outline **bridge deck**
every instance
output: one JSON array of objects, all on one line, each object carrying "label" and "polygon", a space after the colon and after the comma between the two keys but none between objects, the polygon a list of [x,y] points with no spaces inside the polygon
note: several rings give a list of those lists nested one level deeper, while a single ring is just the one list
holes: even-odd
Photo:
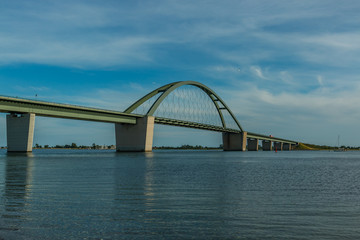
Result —
[{"label": "bridge deck", "polygon": [[205,130],[221,132],[225,132],[240,133],[241,131],[233,129],[223,128],[223,127],[205,124],[180,120],[165,118],[159,117],[155,117],[155,123],[159,124],[176,126],[192,128]]},{"label": "bridge deck", "polygon": [[[67,104],[63,104],[41,101],[19,98],[0,96],[0,112],[13,113],[33,113],[39,116],[73,119],[104,122],[118,123],[136,124],[136,119],[139,118],[144,117],[144,115],[132,114],[115,111],[73,105]],[[220,132],[241,133],[240,130],[225,128],[218,126],[211,125],[167,118],[155,117],[155,123],[160,124],[184,127]],[[297,142],[280,138],[277,138],[259,134],[248,132],[246,137],[262,140],[276,141],[286,143],[297,144]]]},{"label": "bridge deck", "polygon": [[274,137],[260,134],[249,132],[247,132],[247,138],[252,138],[262,140],[268,141],[279,142],[293,144],[298,144],[299,142],[286,139]]},{"label": "bridge deck", "polygon": [[[184,127],[199,129],[213,131],[222,132],[237,133],[241,133],[241,131],[235,129],[225,128],[218,126],[204,124],[179,120],[164,118],[159,117],[155,117],[155,123],[160,124],[177,126]],[[249,132],[247,132],[247,138],[252,138],[262,140],[277,142],[280,142],[293,144],[297,144],[298,142],[281,138],[278,138],[260,134]]]},{"label": "bridge deck", "polygon": [[71,105],[67,104],[63,104],[40,101],[18,98],[0,96],[0,112],[15,113],[34,113],[39,116],[43,116],[61,118],[75,119],[82,120],[95,121],[117,123],[123,123],[136,124],[136,118],[142,117],[141,115],[131,114],[115,111]]}]

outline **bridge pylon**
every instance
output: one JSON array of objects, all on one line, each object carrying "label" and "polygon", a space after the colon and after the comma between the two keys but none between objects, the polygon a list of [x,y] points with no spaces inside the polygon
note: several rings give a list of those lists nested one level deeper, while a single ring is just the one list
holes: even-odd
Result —
[{"label": "bridge pylon", "polygon": [[13,113],[6,116],[7,126],[7,142],[8,152],[30,152],[32,151],[34,131],[35,119],[35,114],[32,113],[28,114],[17,114]]},{"label": "bridge pylon", "polygon": [[265,140],[263,140],[262,143],[262,147],[263,151],[272,151],[273,149],[273,141]]},{"label": "bridge pylon", "polygon": [[232,133],[226,132],[222,134],[223,140],[223,150],[226,151],[246,151],[247,139],[247,132],[244,131],[240,133]]},{"label": "bridge pylon", "polygon": [[154,122],[155,118],[152,116],[145,116],[137,119],[136,124],[117,123],[115,124],[116,146],[116,150],[119,152],[152,152],[153,137],[154,127]]},{"label": "bridge pylon", "polygon": [[289,143],[283,143],[283,151],[290,151],[291,150],[291,146],[293,146]]},{"label": "bridge pylon", "polygon": [[277,151],[282,151],[283,149],[283,143],[281,142],[274,142],[274,149]]},{"label": "bridge pylon", "polygon": [[258,151],[259,147],[259,139],[253,138],[248,138],[248,151]]}]

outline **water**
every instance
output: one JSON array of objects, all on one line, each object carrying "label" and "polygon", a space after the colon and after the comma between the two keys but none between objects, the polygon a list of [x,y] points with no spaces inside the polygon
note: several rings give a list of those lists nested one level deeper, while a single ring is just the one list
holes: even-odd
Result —
[{"label": "water", "polygon": [[360,235],[360,152],[260,152],[184,151],[159,151],[151,153],[143,153],[121,154],[110,151],[80,150],[35,150],[32,156],[8,155],[1,149],[0,157],[0,239],[182,239],[358,239]]}]

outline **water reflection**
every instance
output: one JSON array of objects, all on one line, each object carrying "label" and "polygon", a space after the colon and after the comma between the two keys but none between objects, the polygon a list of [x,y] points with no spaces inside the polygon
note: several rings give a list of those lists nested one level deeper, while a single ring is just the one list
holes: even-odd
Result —
[{"label": "water reflection", "polygon": [[[232,229],[232,220],[242,218],[247,207],[242,204],[242,180],[241,164],[237,165],[219,164],[218,158],[212,156],[217,153],[202,152],[201,154],[197,152],[169,152],[149,158],[145,158],[144,185],[144,224],[148,224],[152,226],[156,225],[158,231],[166,231],[170,234],[175,234],[184,238],[190,238],[197,234],[206,235],[208,231],[214,230],[220,236],[227,236],[227,229]],[[207,226],[203,229],[196,229],[196,226]]]},{"label": "water reflection", "polygon": [[27,157],[31,158],[34,157],[33,153],[31,152],[8,152],[5,154],[9,157]]},{"label": "water reflection", "polygon": [[145,155],[146,159],[150,159],[154,158],[154,153],[152,152],[145,152]]},{"label": "water reflection", "polygon": [[7,222],[8,230],[17,230],[21,227],[19,225],[21,221],[25,219],[26,205],[26,201],[29,196],[31,187],[32,177],[32,171],[33,161],[32,154],[21,154],[7,153],[8,157],[6,158],[5,175],[5,184],[3,196],[4,204],[5,211],[3,211],[2,218]]},{"label": "water reflection", "polygon": [[146,163],[145,171],[144,175],[145,173],[144,180],[145,178],[144,187],[145,204],[147,208],[147,210],[150,209],[150,212],[154,202],[155,198],[154,200],[155,195],[153,187],[154,181],[154,169],[153,171],[154,165],[154,155],[151,151],[151,155],[150,153],[146,154],[145,165]]}]

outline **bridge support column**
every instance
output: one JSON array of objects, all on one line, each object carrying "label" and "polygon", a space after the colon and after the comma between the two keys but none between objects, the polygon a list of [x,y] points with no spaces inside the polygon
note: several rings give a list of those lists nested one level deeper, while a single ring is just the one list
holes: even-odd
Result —
[{"label": "bridge support column", "polygon": [[241,133],[223,133],[223,147],[224,151],[246,151],[247,137],[247,132],[243,132]]},{"label": "bridge support column", "polygon": [[153,139],[154,125],[154,116],[146,116],[148,117],[138,118],[136,124],[127,124],[117,123],[115,124],[116,146],[116,150],[119,152],[151,152],[152,150]]},{"label": "bridge support column", "polygon": [[249,137],[248,142],[248,151],[258,151],[259,139],[250,139]]},{"label": "bridge support column", "polygon": [[34,131],[35,121],[35,114],[11,114],[6,116],[7,126],[7,142],[8,152],[30,152],[32,151]]},{"label": "bridge support column", "polygon": [[283,143],[281,142],[274,142],[274,149],[277,151],[282,151],[283,147]]},{"label": "bridge support column", "polygon": [[272,141],[267,140],[263,140],[262,143],[262,147],[263,151],[272,151]]},{"label": "bridge support column", "polygon": [[290,151],[291,149],[291,144],[289,143],[283,143],[283,150],[286,151]]}]

